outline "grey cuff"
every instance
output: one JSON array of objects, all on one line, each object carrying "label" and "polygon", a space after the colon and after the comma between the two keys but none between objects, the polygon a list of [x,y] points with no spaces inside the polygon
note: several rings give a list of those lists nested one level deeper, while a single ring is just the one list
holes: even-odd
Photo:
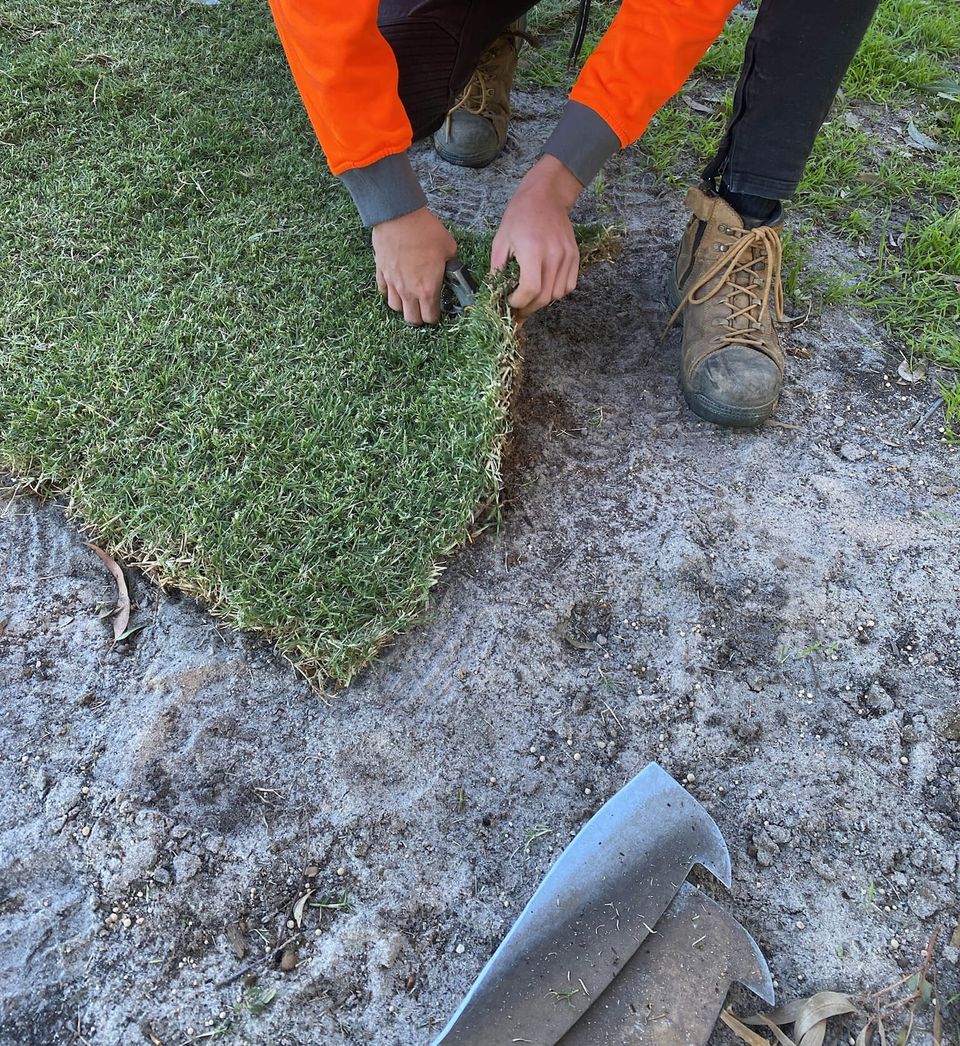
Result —
[{"label": "grey cuff", "polygon": [[365,167],[351,169],[343,172],[339,177],[349,191],[359,212],[363,225],[369,227],[405,215],[426,206],[426,197],[405,152],[387,156]]},{"label": "grey cuff", "polygon": [[620,139],[606,121],[590,108],[570,99],[559,122],[544,147],[543,152],[559,159],[585,187],[591,183],[607,160],[620,149]]}]

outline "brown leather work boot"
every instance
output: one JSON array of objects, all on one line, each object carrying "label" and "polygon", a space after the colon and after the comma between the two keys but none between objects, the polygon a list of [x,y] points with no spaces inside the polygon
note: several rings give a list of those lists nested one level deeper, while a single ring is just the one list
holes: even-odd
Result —
[{"label": "brown leather work boot", "polygon": [[690,188],[685,201],[693,213],[678,252],[670,286],[670,297],[675,310],[670,325],[679,317],[683,324],[681,356],[681,382],[685,400],[696,414],[713,423],[730,426],[756,426],[770,417],[777,405],[783,381],[785,358],[773,320],[784,320],[781,278],[780,217],[775,223],[749,227],[723,198],[707,188]]},{"label": "brown leather work boot", "polygon": [[482,55],[476,70],[454,106],[449,111],[444,125],[434,136],[435,147],[442,158],[455,165],[477,168],[489,165],[501,152],[505,143],[510,112],[510,94],[521,44],[525,38],[526,18],[522,17],[509,25],[506,29]]}]

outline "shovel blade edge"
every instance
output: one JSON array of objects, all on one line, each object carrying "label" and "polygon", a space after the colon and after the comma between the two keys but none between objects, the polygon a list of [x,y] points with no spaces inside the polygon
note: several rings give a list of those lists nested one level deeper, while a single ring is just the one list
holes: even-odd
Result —
[{"label": "shovel blade edge", "polygon": [[688,883],[683,886],[649,937],[625,965],[622,971],[556,1046],[706,1046],[733,982],[742,983],[771,1006],[775,998],[770,970],[757,944],[743,926],[708,897]]},{"label": "shovel blade edge", "polygon": [[574,1025],[621,971],[672,902],[695,863],[703,866],[728,887],[731,873],[730,856],[719,829],[701,805],[656,763],[649,764],[599,809],[557,859],[433,1046],[496,1046],[518,1042],[552,1046]]}]

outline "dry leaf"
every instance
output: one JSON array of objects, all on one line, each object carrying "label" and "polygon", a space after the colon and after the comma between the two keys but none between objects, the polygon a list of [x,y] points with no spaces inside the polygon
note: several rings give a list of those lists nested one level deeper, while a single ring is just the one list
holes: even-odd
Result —
[{"label": "dry leaf", "polygon": [[[804,998],[800,998],[791,1001],[776,1009],[763,1015],[764,1019],[771,1020],[780,1026],[783,1026],[794,1023],[808,1000]],[[744,1018],[744,1022],[749,1025],[755,1025],[762,1024],[761,1015],[756,1014],[752,1016]]]},{"label": "dry leaf", "polygon": [[704,114],[712,114],[715,110],[710,106],[706,105],[695,100],[688,95],[684,94],[681,99],[687,107],[696,112]]},{"label": "dry leaf", "polygon": [[[821,992],[808,999],[802,1011],[797,1017],[794,1028],[794,1034],[801,1046],[818,1046],[823,1040],[826,1021],[832,1017],[856,1012],[857,1006],[848,994],[836,992]],[[808,1033],[821,1023],[825,1026],[819,1033],[819,1038],[813,1038],[808,1041]]]},{"label": "dry leaf", "polygon": [[922,381],[926,376],[926,368],[920,363],[914,369],[907,360],[903,360],[899,366],[897,372],[900,377],[905,381],[912,384]]},{"label": "dry leaf", "polygon": [[822,1020],[809,1028],[800,1041],[800,1046],[822,1046],[825,1036],[827,1024],[827,1020]]},{"label": "dry leaf", "polygon": [[864,1027],[856,1038],[855,1046],[871,1046],[873,1035],[873,1025],[871,1020]]},{"label": "dry leaf", "polygon": [[87,541],[86,545],[98,556],[108,569],[115,580],[118,592],[116,609],[111,613],[113,620],[114,643],[129,634],[128,629],[131,608],[129,595],[124,575],[118,564],[107,554],[97,546]]},{"label": "dry leaf", "polygon": [[736,1018],[728,1008],[721,1011],[720,1018],[741,1040],[751,1046],[771,1046],[770,1041],[747,1027]]},{"label": "dry leaf", "polygon": [[764,1015],[758,1014],[757,1019],[772,1032],[779,1043],[783,1046],[796,1046],[793,1040],[786,1035],[775,1023]]},{"label": "dry leaf", "polygon": [[228,941],[237,959],[241,960],[247,955],[247,947],[245,939],[240,927],[234,924],[228,924],[225,933]]},{"label": "dry leaf", "polygon": [[960,82],[943,79],[945,80],[936,81],[927,85],[926,89],[936,94],[937,97],[954,102],[960,103]]},{"label": "dry leaf", "polygon": [[311,889],[301,896],[296,902],[293,907],[292,913],[292,917],[299,929],[302,925],[303,914],[306,905],[309,899],[316,891]]},{"label": "dry leaf", "polygon": [[143,621],[143,622],[132,625],[125,630],[120,636],[116,637],[117,642],[124,640],[149,626],[147,621]]},{"label": "dry leaf", "polygon": [[793,1000],[782,1007],[768,1014],[744,1018],[747,1025],[767,1025],[771,1022],[781,1026],[794,1024],[794,1039],[798,1046],[822,1046],[825,1036],[827,1021],[832,1017],[857,1011],[857,1007],[848,994],[836,992],[821,992],[809,998]]},{"label": "dry leaf", "polygon": [[907,133],[913,144],[917,148],[929,151],[938,151],[942,148],[934,139],[920,131],[916,126],[912,119],[909,121]]}]

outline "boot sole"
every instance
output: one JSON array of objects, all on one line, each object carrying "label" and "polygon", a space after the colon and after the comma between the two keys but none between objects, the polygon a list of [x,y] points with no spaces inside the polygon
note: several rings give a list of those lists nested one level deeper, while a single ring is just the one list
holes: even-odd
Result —
[{"label": "boot sole", "polygon": [[[697,416],[711,423],[726,427],[747,428],[759,426],[771,417],[779,402],[778,398],[766,404],[750,408],[737,408],[714,400],[693,390],[688,384],[681,366],[680,382],[685,402]],[[676,281],[675,271],[671,268],[667,289],[669,303],[672,310],[676,310],[680,303],[681,298]],[[682,312],[678,318],[681,328],[684,321]]]}]

